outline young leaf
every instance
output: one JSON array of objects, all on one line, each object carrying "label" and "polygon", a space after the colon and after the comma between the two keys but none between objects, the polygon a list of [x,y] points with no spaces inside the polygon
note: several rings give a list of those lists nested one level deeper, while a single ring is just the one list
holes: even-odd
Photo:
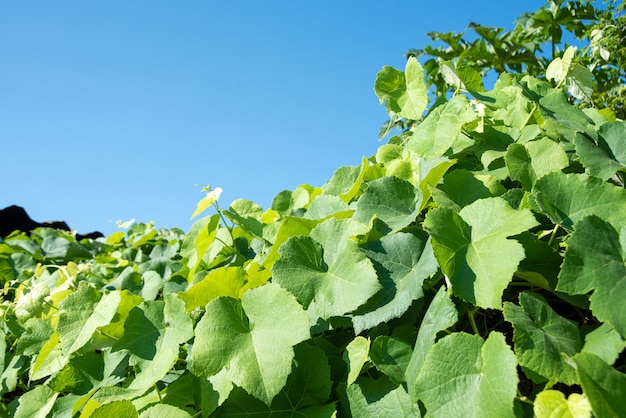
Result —
[{"label": "young leaf", "polygon": [[227,369],[229,379],[255,397],[268,405],[284,386],[291,371],[291,366],[294,355],[293,346],[309,338],[310,318],[291,294],[273,282],[245,292],[241,300],[224,297],[220,297],[209,302],[206,307],[206,313],[195,327],[195,338],[190,357],[190,370],[199,377],[209,377],[218,373],[223,369]]},{"label": "young leaf", "polygon": [[541,296],[528,292],[522,292],[519,296],[520,307],[508,301],[504,305],[504,318],[513,324],[514,331],[513,340],[515,353],[520,365],[543,378],[532,380],[560,382],[570,385],[577,383],[576,372],[567,361],[565,356],[572,356],[579,352],[582,344],[577,324],[558,315]]},{"label": "young leaf", "polygon": [[[458,214],[451,209],[439,207],[431,210],[424,221],[424,228],[432,237],[433,249],[442,270],[449,277],[453,293],[466,301],[485,308],[501,309],[501,301],[502,293],[509,283],[520,262],[525,257],[522,245],[506,237],[522,233],[538,224],[530,211],[525,209],[513,210],[504,199],[497,197],[478,200],[462,209]],[[494,264],[492,260],[499,260]]]},{"label": "young leaf", "polygon": [[446,336],[436,343],[428,354],[416,382],[416,395],[424,404],[429,416],[434,418],[459,416],[468,417],[514,417],[513,404],[516,394],[518,380],[516,367],[517,362],[502,334],[493,331],[485,342],[480,336],[461,333],[457,333]]},{"label": "young leaf", "polygon": [[585,396],[577,393],[573,393],[566,399],[562,392],[555,390],[544,390],[538,394],[534,402],[533,411],[537,418],[591,418],[591,408],[589,402]]},{"label": "young leaf", "polygon": [[350,385],[355,381],[360,374],[364,365],[367,361],[369,357],[370,340],[358,335],[357,337],[348,344],[345,350],[343,358],[348,367],[348,371],[347,384]]}]

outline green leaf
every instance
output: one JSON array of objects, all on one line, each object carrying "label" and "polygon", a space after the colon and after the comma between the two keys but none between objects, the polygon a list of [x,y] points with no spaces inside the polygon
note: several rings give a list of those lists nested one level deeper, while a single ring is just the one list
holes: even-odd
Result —
[{"label": "green leaf", "polygon": [[590,300],[590,306],[593,313],[599,320],[608,322],[626,339],[626,306],[623,302],[626,298],[626,248],[622,247],[626,240],[626,228],[622,228],[619,235],[611,224],[596,216],[587,216],[573,225],[575,229],[568,241],[563,263],[556,290],[572,294],[586,294],[593,291]]},{"label": "green leaf", "polygon": [[612,177],[619,170],[626,171],[626,145],[623,139],[626,135],[626,122],[622,121],[604,123],[599,130],[599,136],[597,140],[597,144],[582,134],[577,134],[574,140],[576,151],[589,174],[600,178],[606,180]]},{"label": "green leaf", "polygon": [[441,74],[446,82],[456,90],[471,91],[480,91],[484,90],[481,76],[474,68],[467,66],[458,68],[456,62],[450,60],[448,61],[440,62],[439,67]]},{"label": "green leaf", "polygon": [[394,384],[399,385],[405,381],[405,375],[406,369],[411,359],[412,353],[411,345],[407,342],[401,339],[384,335],[381,335],[374,340],[369,353],[370,359],[377,369],[389,377]]},{"label": "green leaf", "polygon": [[219,187],[212,190],[208,187],[202,190],[204,191],[208,190],[207,195],[197,203],[196,209],[190,218],[192,219],[197,216],[204,211],[217,202],[223,190]]},{"label": "green leaf", "polygon": [[595,88],[594,77],[591,71],[587,68],[577,63],[572,66],[572,67],[565,81],[565,85],[569,93],[575,98],[579,100],[590,100],[593,96]]},{"label": "green leaf", "polygon": [[377,75],[374,90],[381,103],[385,103],[389,113],[394,113],[401,117],[416,120],[421,119],[423,113],[428,103],[428,98],[427,89],[424,83],[423,69],[417,60],[413,56],[407,60],[404,73],[386,65]]},{"label": "green leaf", "polygon": [[230,267],[222,267],[212,270],[201,280],[179,295],[181,300],[185,302],[187,311],[189,312],[199,307],[203,307],[212,300],[220,296],[228,296],[234,298],[240,299],[245,290],[248,277],[246,272],[242,267],[236,266]]},{"label": "green leaf", "polygon": [[461,333],[457,333],[446,336],[436,343],[428,354],[416,382],[416,394],[424,404],[429,416],[434,418],[459,416],[468,417],[515,417],[513,410],[518,381],[515,357],[506,343],[503,335],[497,332],[492,332],[485,342],[480,336]]},{"label": "green leaf", "polygon": [[358,193],[362,184],[369,165],[367,160],[363,159],[361,166],[345,166],[340,168],[335,171],[332,177],[327,183],[322,186],[324,193],[339,197],[345,202],[350,202]]},{"label": "green leaf", "polygon": [[270,406],[259,401],[237,388],[233,390],[232,394],[217,411],[215,416],[240,417],[258,416],[287,417],[299,416],[308,417],[332,417],[335,413],[335,405],[328,402],[331,391],[332,383],[330,379],[330,368],[327,359],[322,349],[305,343],[294,346],[295,356],[292,371],[283,390],[275,397]]},{"label": "green leaf", "polygon": [[330,218],[319,225],[306,237],[292,237],[283,244],[279,251],[280,257],[273,266],[273,280],[292,293],[303,306],[320,318],[327,319],[333,316],[339,316],[355,310],[382,288],[371,262],[359,248],[357,243],[349,237],[357,233],[351,233],[352,224],[350,220],[338,220]]},{"label": "green leaf", "polygon": [[84,285],[66,297],[59,305],[59,317],[57,328],[63,354],[68,355],[83,347],[91,338],[98,327],[108,325],[114,317],[121,299],[119,291],[103,294],[102,299],[94,288],[88,285]]},{"label": "green leaf", "polygon": [[428,309],[425,314],[420,325],[418,334],[409,363],[406,369],[406,380],[409,393],[413,401],[417,403],[417,394],[415,384],[426,357],[435,343],[436,337],[439,332],[443,331],[452,326],[457,322],[458,316],[456,308],[445,288],[441,286],[431,302]]},{"label": "green leaf", "polygon": [[[130,400],[118,400],[116,401],[110,402],[98,407],[90,414],[90,418],[104,418],[117,417],[134,418],[139,416],[137,410]],[[154,415],[143,415],[146,417],[157,417]]]},{"label": "green leaf", "polygon": [[537,418],[591,418],[591,408],[589,402],[585,396],[577,393],[573,393],[566,399],[562,392],[555,390],[544,390],[538,394],[534,402],[533,411]]},{"label": "green leaf", "polygon": [[565,80],[569,73],[571,68],[576,48],[572,46],[567,48],[562,57],[558,57],[553,60],[548,66],[546,70],[546,78],[549,80],[554,80],[558,84]]},{"label": "green leaf", "polygon": [[454,143],[460,135],[463,125],[472,121],[477,117],[468,100],[464,95],[457,95],[444,105],[434,108],[428,115],[417,127],[409,139],[406,145],[407,149],[414,152],[421,157],[426,158],[435,158],[443,156],[446,152]]},{"label": "green leaf", "polygon": [[33,284],[31,288],[22,293],[17,300],[15,307],[15,314],[20,321],[25,321],[29,318],[39,316],[42,312],[44,302],[50,293],[48,286],[43,282],[38,282]]},{"label": "green leaf", "polygon": [[220,224],[220,214],[216,214],[196,221],[182,243],[182,247],[180,252],[182,256],[188,259],[188,265],[190,269],[187,282],[191,282],[198,268],[202,262],[202,258],[214,240]]},{"label": "green leaf", "polygon": [[407,181],[393,176],[386,176],[370,182],[369,182],[365,191],[358,201],[353,218],[356,220],[365,224],[369,223],[374,216],[383,221],[393,230],[398,230],[408,225],[415,220],[420,207],[421,199],[421,193],[417,188]]},{"label": "green leaf", "polygon": [[184,303],[174,294],[165,294],[164,299],[164,304],[159,307],[163,309],[162,316],[158,315],[160,321],[153,323],[158,328],[159,336],[154,345],[156,352],[151,358],[135,357],[131,356],[131,362],[139,371],[128,387],[130,389],[147,389],[162,379],[171,370],[178,358],[180,346],[193,337],[193,327],[191,319],[186,312]]},{"label": "green leaf", "polygon": [[[504,318],[513,325],[514,332],[513,336],[514,350],[520,366],[532,372],[526,374],[537,382],[546,381],[560,382],[570,385],[577,383],[576,372],[567,361],[567,357],[572,356],[579,352],[582,345],[577,323],[566,319],[557,314],[541,296],[530,292],[522,292],[519,296],[520,307],[510,302],[504,302]],[[543,379],[535,377],[540,375]]]},{"label": "green leaf", "polygon": [[623,402],[626,397],[626,375],[618,371],[607,364],[598,357],[592,354],[583,352],[576,355],[573,359],[577,368],[577,373],[584,393],[587,397],[591,406],[594,415],[598,417],[622,417],[626,416],[626,403]]},{"label": "green leaf", "polygon": [[[156,404],[149,407],[144,410],[139,414],[139,418],[190,418],[193,416],[185,411],[181,409],[171,405],[163,404]],[[121,415],[116,414],[108,416],[124,417],[127,415]]]},{"label": "green leaf", "polygon": [[420,64],[415,57],[409,57],[406,63],[405,70],[406,90],[406,94],[402,96],[398,99],[398,103],[401,109],[400,116],[410,119],[417,120],[421,119],[422,115],[428,104],[428,91],[424,82],[424,72]]},{"label": "green leaf", "polygon": [[603,181],[597,178],[574,174],[564,174],[560,172],[554,172],[546,175],[537,181],[531,195],[533,204],[537,207],[555,223],[571,231],[574,224],[586,216],[595,215],[612,224],[615,228],[619,228],[626,223],[626,190]]},{"label": "green leaf", "polygon": [[415,417],[419,418],[419,411],[414,411],[412,407],[410,399],[404,387],[393,384],[390,380],[383,376],[377,380],[361,377],[354,383],[348,386],[346,391],[349,403],[350,411],[353,417],[365,418],[394,417]]},{"label": "green leaf", "polygon": [[14,418],[46,418],[48,414],[51,410],[58,396],[58,394],[46,385],[40,385],[20,396],[19,400],[19,404],[15,412]]},{"label": "green leaf", "polygon": [[617,360],[619,355],[626,347],[626,340],[608,323],[604,323],[586,335],[585,336],[584,344],[581,351],[590,353],[596,355],[609,365],[613,364]]},{"label": "green leaf", "polygon": [[361,336],[358,336],[348,344],[344,353],[343,358],[348,367],[348,371],[347,384],[349,385],[353,383],[361,373],[363,367],[368,360],[369,356],[370,340]]},{"label": "green leaf", "polygon": [[383,288],[366,302],[352,317],[355,332],[359,334],[364,330],[403,315],[412,303],[423,296],[422,284],[424,280],[436,273],[438,266],[428,237],[424,232],[415,234],[399,232],[394,234],[383,236],[380,240],[369,243],[362,248],[365,253],[373,262]]},{"label": "green leaf", "polygon": [[530,191],[536,180],[551,172],[560,171],[569,165],[568,157],[562,147],[557,143],[545,137],[539,140],[529,142],[524,145],[516,143],[512,144],[508,147],[505,158],[507,169],[512,180],[521,181],[524,190]]},{"label": "green leaf", "polygon": [[199,377],[212,377],[223,369],[227,369],[229,379],[255,397],[268,405],[284,386],[291,369],[291,364],[294,357],[293,346],[309,337],[309,317],[291,294],[274,283],[268,283],[263,286],[248,290],[243,296],[241,301],[226,297],[220,297],[209,302],[206,307],[206,313],[195,327],[195,338],[190,357],[191,361],[190,370]]},{"label": "green leaf", "polygon": [[499,196],[505,193],[506,189],[493,176],[481,174],[463,169],[458,169],[448,173],[443,179],[443,184],[437,189],[433,189],[433,198],[438,205],[449,207],[457,211],[479,199],[483,198]]},{"label": "green leaf", "polygon": [[[497,197],[478,200],[462,209],[458,214],[448,208],[434,208],[428,214],[424,222],[424,229],[431,235],[434,252],[441,268],[452,284],[452,292],[464,300],[482,307],[500,309],[502,293],[509,283],[520,262],[525,257],[522,245],[507,238],[525,231],[538,224],[528,209],[513,210],[504,199]],[[491,260],[499,260],[496,265]]]}]

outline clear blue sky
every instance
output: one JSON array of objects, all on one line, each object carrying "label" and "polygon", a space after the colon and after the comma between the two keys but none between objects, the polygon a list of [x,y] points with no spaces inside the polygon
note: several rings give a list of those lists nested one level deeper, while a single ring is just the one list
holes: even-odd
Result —
[{"label": "clear blue sky", "polygon": [[376,74],[385,64],[403,69],[407,50],[428,44],[427,31],[462,31],[470,21],[510,29],[519,13],[539,9],[544,1],[462,0],[436,1],[164,1],[158,0],[56,1],[4,1],[0,6],[0,138],[1,157],[0,208],[13,204],[24,206],[34,220],[62,220],[80,232],[99,230],[108,235],[117,230],[116,220],[154,221],[157,227],[189,229],[201,188],[207,184],[224,189],[219,205],[226,208],[235,198],[248,198],[267,209],[278,192],[305,183],[320,187],[341,166],[358,164],[381,145],[376,135],[387,114],[372,91]]}]

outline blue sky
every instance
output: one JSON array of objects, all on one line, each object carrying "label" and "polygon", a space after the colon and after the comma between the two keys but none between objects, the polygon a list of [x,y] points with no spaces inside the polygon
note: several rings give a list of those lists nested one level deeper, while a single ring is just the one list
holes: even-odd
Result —
[{"label": "blue sky", "polygon": [[79,232],[98,230],[108,235],[118,229],[115,220],[154,221],[157,227],[189,229],[191,216],[206,184],[224,189],[219,205],[226,207],[237,198],[250,199],[267,209],[278,192],[305,183],[320,187],[341,166],[356,165],[382,145],[376,134],[387,116],[372,90],[377,72],[386,64],[403,69],[407,50],[428,44],[427,32],[461,31],[471,22],[510,29],[517,15],[540,8],[544,1],[375,1],[163,1],[159,0],[57,1],[4,1],[0,6],[0,130],[2,180],[0,184],[0,208],[13,204],[23,205],[35,221],[62,219]]}]

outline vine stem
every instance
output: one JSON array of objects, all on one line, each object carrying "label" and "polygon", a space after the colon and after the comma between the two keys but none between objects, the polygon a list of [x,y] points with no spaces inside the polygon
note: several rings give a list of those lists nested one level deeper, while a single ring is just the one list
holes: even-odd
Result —
[{"label": "vine stem", "polygon": [[468,311],[468,318],[470,322],[470,324],[475,334],[480,336],[481,335],[478,329],[474,316],[477,310],[475,309],[473,309]]}]

